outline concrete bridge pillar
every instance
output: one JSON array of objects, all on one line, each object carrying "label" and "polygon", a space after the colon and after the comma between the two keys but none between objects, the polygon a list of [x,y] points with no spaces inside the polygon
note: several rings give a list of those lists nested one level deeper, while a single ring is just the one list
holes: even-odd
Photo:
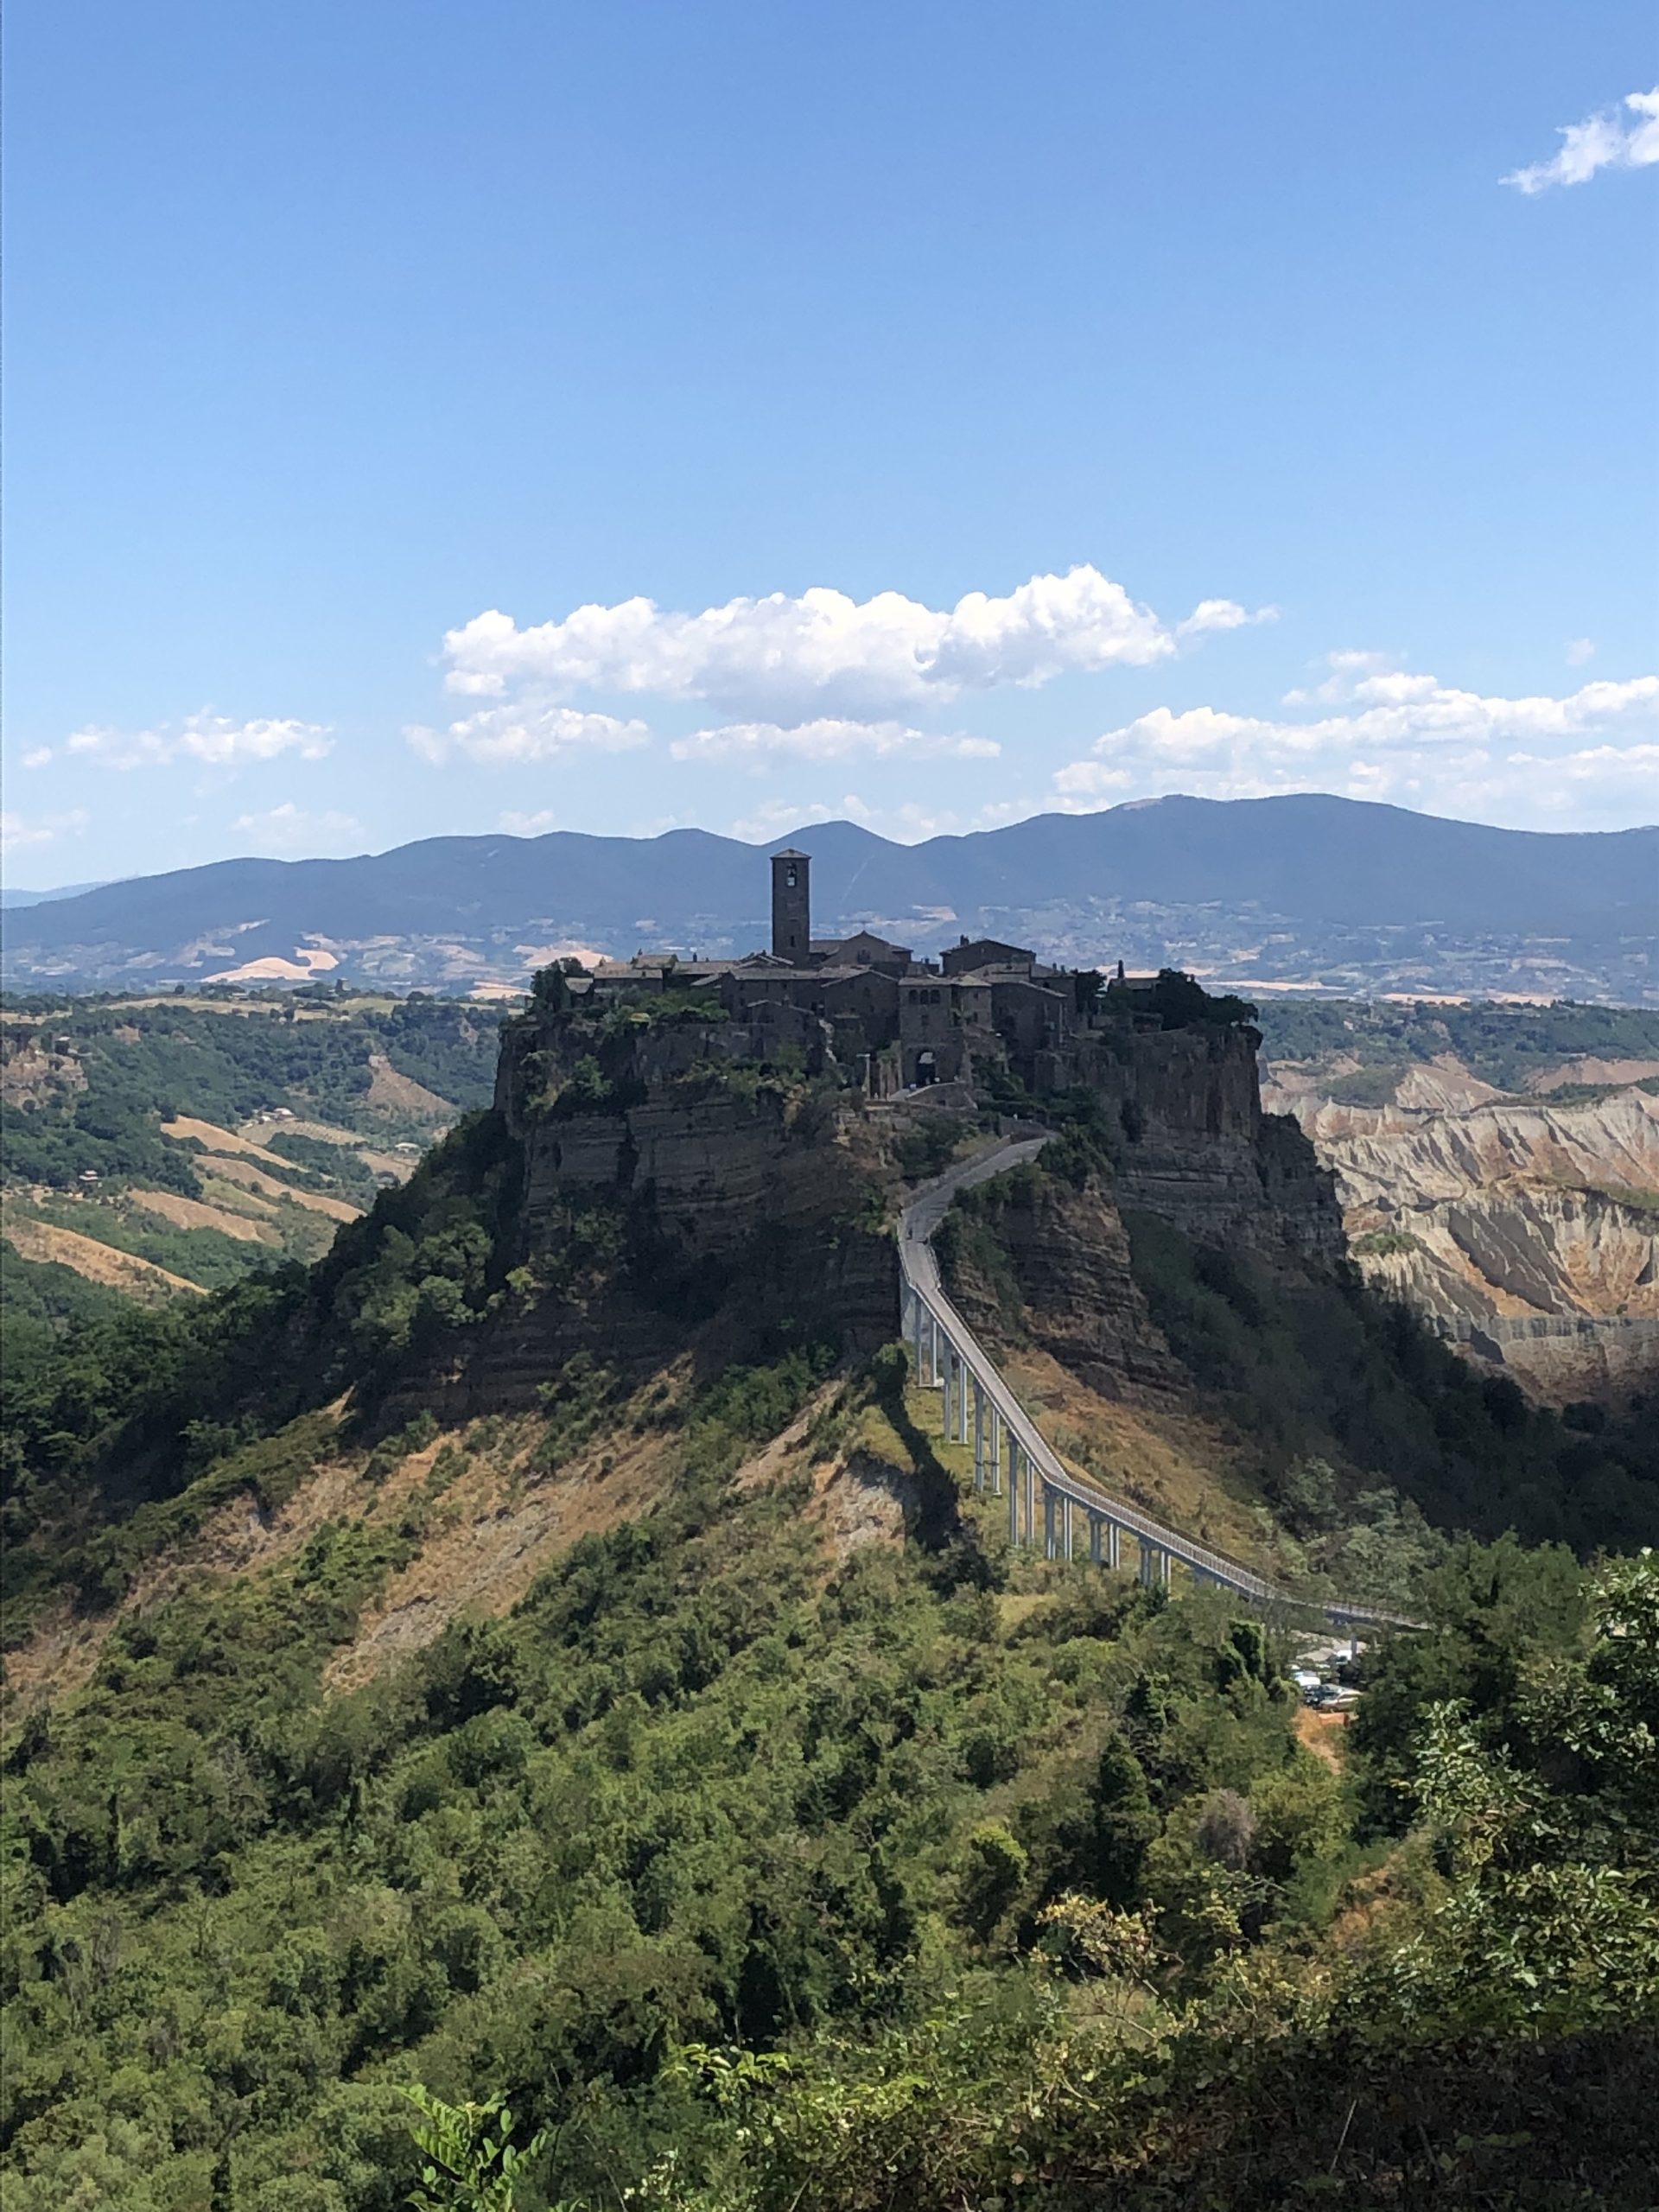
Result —
[{"label": "concrete bridge pillar", "polygon": [[1009,1516],[1009,1542],[1011,1548],[1017,1548],[1020,1539],[1020,1493],[1017,1478],[1017,1466],[1014,1456],[1014,1448],[1010,1440],[1010,1456],[1007,1489]]},{"label": "concrete bridge pillar", "polygon": [[1122,1529],[1118,1524],[1109,1521],[1106,1524],[1106,1565],[1113,1571],[1120,1571],[1122,1563],[1121,1550]]},{"label": "concrete bridge pillar", "polygon": [[1140,1580],[1145,1586],[1167,1588],[1170,1581],[1171,1558],[1169,1554],[1147,1539],[1138,1539],[1140,1548]]},{"label": "concrete bridge pillar", "polygon": [[1062,1555],[1068,1563],[1072,1560],[1074,1529],[1073,1502],[1070,1497],[1061,1493],[1061,1538]]},{"label": "concrete bridge pillar", "polygon": [[1056,1521],[1057,1495],[1045,1482],[1043,1486],[1044,1555],[1046,1560],[1053,1560],[1057,1556]]},{"label": "concrete bridge pillar", "polygon": [[982,1492],[986,1485],[986,1450],[987,1433],[985,1397],[982,1384],[976,1376],[972,1380],[972,1418],[975,1490]]},{"label": "concrete bridge pillar", "polygon": [[1021,1451],[1020,1456],[1023,1462],[1024,1515],[1028,1542],[1033,1541],[1036,1518],[1036,1489],[1037,1478],[1035,1465],[1028,1454]]}]

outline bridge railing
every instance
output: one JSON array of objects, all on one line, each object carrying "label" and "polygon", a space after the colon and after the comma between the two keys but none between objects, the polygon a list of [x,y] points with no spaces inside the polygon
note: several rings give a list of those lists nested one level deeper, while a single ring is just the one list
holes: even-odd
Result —
[{"label": "bridge railing", "polygon": [[[1136,1542],[1141,1580],[1167,1585],[1172,1561],[1180,1561],[1198,1580],[1231,1591],[1254,1603],[1313,1611],[1342,1625],[1415,1627],[1422,1624],[1382,1608],[1344,1599],[1308,1597],[1277,1586],[1250,1567],[1160,1522],[1065,1467],[951,1302],[940,1280],[931,1238],[955,1190],[1000,1171],[994,1154],[935,1181],[913,1195],[899,1230],[903,1324],[919,1377],[942,1390],[942,1414],[947,1436],[973,1445],[976,1485],[1008,1497],[1010,1543],[1035,1545],[1040,1505],[1042,1547],[1049,1558],[1074,1557],[1077,1514],[1087,1519],[1090,1557],[1114,1567],[1121,1564],[1121,1537],[1127,1532]],[[1042,1140],[1036,1136],[1022,1152],[1030,1157]]]}]

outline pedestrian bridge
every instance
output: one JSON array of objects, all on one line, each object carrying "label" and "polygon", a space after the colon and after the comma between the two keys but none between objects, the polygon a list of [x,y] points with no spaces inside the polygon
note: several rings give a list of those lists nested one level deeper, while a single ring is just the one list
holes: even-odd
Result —
[{"label": "pedestrian bridge", "polygon": [[1255,1570],[1166,1525],[1065,1467],[945,1294],[931,1240],[957,1193],[1034,1159],[1052,1133],[1013,1137],[919,1189],[905,1209],[899,1229],[902,1327],[920,1384],[939,1391],[944,1438],[972,1446],[976,1490],[1007,1497],[1010,1546],[1041,1550],[1049,1560],[1072,1560],[1085,1529],[1088,1558],[1104,1567],[1122,1568],[1125,1538],[1133,1548],[1141,1583],[1167,1587],[1176,1562],[1190,1572],[1196,1583],[1224,1588],[1253,1603],[1317,1612],[1340,1628],[1421,1626],[1405,1617],[1357,1602],[1305,1598],[1275,1586]]}]

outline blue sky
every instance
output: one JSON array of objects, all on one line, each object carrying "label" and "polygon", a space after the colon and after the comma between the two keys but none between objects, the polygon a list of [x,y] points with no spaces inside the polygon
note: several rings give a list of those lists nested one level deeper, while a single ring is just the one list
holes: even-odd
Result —
[{"label": "blue sky", "polygon": [[145,872],[243,853],[350,853],[439,832],[567,827],[636,833],[688,822],[756,836],[842,812],[902,837],[1158,794],[1323,788],[1519,826],[1613,827],[1659,818],[1658,39],[1649,0],[1021,1],[558,5],[556,0],[12,1],[8,12],[7,873],[22,885]]}]

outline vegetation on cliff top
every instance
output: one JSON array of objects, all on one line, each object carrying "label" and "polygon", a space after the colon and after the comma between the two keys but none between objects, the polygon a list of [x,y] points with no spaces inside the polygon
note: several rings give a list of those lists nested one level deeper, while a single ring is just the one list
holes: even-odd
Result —
[{"label": "vegetation on cliff top", "polygon": [[[1477,1001],[1462,1004],[1264,998],[1256,1016],[1269,1061],[1306,1062],[1341,1056],[1361,1063],[1340,1095],[1353,1103],[1382,1103],[1408,1065],[1451,1052],[1478,1078],[1503,1090],[1522,1090],[1529,1079],[1580,1054],[1610,1060],[1659,1058],[1659,1009],[1573,1003],[1517,1006]],[[1386,1092],[1364,1090],[1366,1078],[1386,1084]]]}]

